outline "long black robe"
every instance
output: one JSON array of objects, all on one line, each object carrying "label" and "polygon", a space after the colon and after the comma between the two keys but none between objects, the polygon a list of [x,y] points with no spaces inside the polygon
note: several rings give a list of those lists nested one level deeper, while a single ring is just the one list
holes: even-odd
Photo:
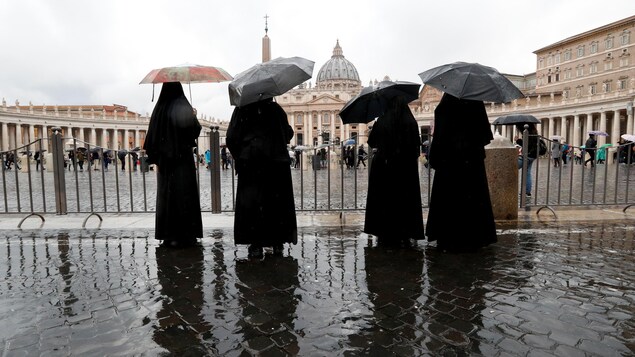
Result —
[{"label": "long black robe", "polygon": [[288,123],[286,114],[280,105],[270,100],[265,100],[242,107],[235,107],[228,129],[226,143],[235,161],[238,178],[234,226],[234,243],[239,244],[255,244],[261,246],[271,246],[287,243],[297,243],[297,226],[289,157],[287,146],[293,135],[293,130]]},{"label": "long black robe", "polygon": [[369,135],[368,145],[377,151],[373,155],[370,170],[364,228],[364,232],[378,236],[381,241],[394,243],[411,239],[420,240],[425,238],[418,166],[418,158],[420,154],[420,140],[418,126],[415,119],[407,105],[402,99],[398,98],[390,103],[391,107],[385,114],[378,118]]},{"label": "long black robe", "polygon": [[163,84],[160,95],[151,117],[144,145],[148,158],[148,163],[158,165],[157,180],[157,198],[156,205],[155,238],[161,240],[190,243],[203,236],[202,222],[200,204],[196,178],[196,170],[193,152],[201,127],[187,99],[179,82],[169,82]]},{"label": "long black robe", "polygon": [[493,138],[484,105],[482,101],[462,100],[445,93],[435,112],[433,139],[430,145],[429,164],[435,169],[426,229],[426,234],[429,241],[437,241],[437,247],[451,251],[472,251],[497,241],[496,230],[485,168],[485,147]]}]

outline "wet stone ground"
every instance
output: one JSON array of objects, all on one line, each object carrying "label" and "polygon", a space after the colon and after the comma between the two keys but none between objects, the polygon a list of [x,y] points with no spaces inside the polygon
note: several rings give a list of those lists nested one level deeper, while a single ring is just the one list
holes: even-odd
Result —
[{"label": "wet stone ground", "polygon": [[546,223],[500,229],[498,243],[474,254],[444,254],[422,241],[409,248],[385,248],[356,228],[302,228],[298,244],[286,247],[283,258],[267,254],[263,260],[248,261],[246,247],[233,245],[232,229],[209,232],[198,247],[174,251],[159,246],[151,231],[4,231],[0,233],[0,320],[0,348],[5,356],[130,356],[134,355],[153,356],[358,356],[482,355],[487,356],[635,356],[635,229],[630,221],[601,223]]}]

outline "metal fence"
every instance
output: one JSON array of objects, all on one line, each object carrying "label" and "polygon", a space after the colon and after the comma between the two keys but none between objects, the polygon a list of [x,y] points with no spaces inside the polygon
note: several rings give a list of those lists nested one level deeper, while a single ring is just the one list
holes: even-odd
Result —
[{"label": "metal fence", "polygon": [[[20,147],[2,153],[0,213],[30,215],[80,213],[95,215],[108,212],[117,213],[154,212],[156,202],[156,176],[143,150],[128,151],[119,158],[119,149],[101,147],[72,138],[62,138],[60,128],[53,128],[53,135],[49,138],[39,139]],[[635,203],[632,186],[635,167],[632,155],[622,155],[627,151],[632,154],[632,144],[604,148],[606,160],[591,167],[576,163],[573,152],[583,152],[583,148],[575,147],[565,157],[569,160],[556,167],[552,167],[550,139],[540,137],[548,143],[548,153],[535,161],[531,171],[533,181],[532,196],[519,195],[519,208],[571,206],[612,205],[624,206],[624,211]],[[293,187],[297,210],[301,212],[365,210],[369,165],[357,167],[357,144],[353,144],[354,158],[352,165],[343,158],[344,145],[325,145],[326,155],[319,162],[318,147],[304,150],[297,165],[292,163]],[[236,192],[236,176],[232,163],[224,170],[220,157],[219,128],[212,128],[210,135],[198,138],[210,142],[211,162],[208,166],[198,148],[192,152],[197,158],[196,170],[202,212],[218,213],[233,211]],[[420,161],[420,179],[423,208],[428,207],[434,171]],[[518,188],[523,187],[524,169],[520,170]],[[85,162],[81,167],[77,156],[80,151],[85,155]],[[69,152],[75,153],[75,158],[69,158]],[[104,156],[110,155],[110,162]],[[37,151],[40,157],[36,160]]]}]

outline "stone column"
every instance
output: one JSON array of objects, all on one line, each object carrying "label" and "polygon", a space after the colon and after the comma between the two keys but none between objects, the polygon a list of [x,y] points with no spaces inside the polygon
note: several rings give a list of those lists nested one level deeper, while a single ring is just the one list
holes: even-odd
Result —
[{"label": "stone column", "polygon": [[582,145],[581,141],[580,140],[580,118],[579,114],[574,115],[573,132],[573,136],[572,141],[569,142],[574,146],[578,146]]},{"label": "stone column", "polygon": [[84,128],[82,127],[80,127],[79,130],[78,140],[82,142],[77,145],[82,146],[83,146],[83,142],[85,141],[84,130]]},{"label": "stone column", "polygon": [[5,122],[3,122],[2,125],[2,144],[0,148],[3,151],[7,151],[9,148],[9,141],[8,128],[8,124]]},{"label": "stone column", "polygon": [[[35,139],[35,128],[33,124],[29,124],[28,127],[28,137],[27,142],[33,142]],[[34,150],[36,149],[31,149]]]},{"label": "stone column", "polygon": [[20,123],[17,123],[15,129],[16,138],[15,145],[16,148],[22,146],[23,144],[22,129]]},{"label": "stone column", "polygon": [[[599,130],[602,131],[606,132],[607,125],[607,118],[606,113],[607,112],[603,111],[600,114],[600,126]],[[607,142],[607,137],[603,136],[599,136],[596,138],[598,143],[597,144],[598,148]]]},{"label": "stone column", "polygon": [[313,124],[313,118],[311,113],[309,113],[308,118],[306,122],[307,124],[305,127],[305,132],[304,145],[307,146],[312,145],[312,138],[311,136]]},{"label": "stone column", "polygon": [[548,120],[549,125],[548,130],[548,134],[547,136],[549,139],[553,137],[552,136],[556,135],[554,125],[555,127],[555,118],[553,117],[549,117]]},{"label": "stone column", "polygon": [[[318,134],[322,134],[323,126],[324,114],[323,112],[319,114],[318,115],[318,124],[317,126]],[[318,144],[320,144],[324,142],[320,139],[322,138],[320,136],[318,139]]]},{"label": "stone column", "polygon": [[90,138],[89,140],[91,145],[93,146],[97,145],[96,140],[96,131],[94,127],[92,127],[90,133]]},{"label": "stone column", "polygon": [[133,148],[138,147],[140,147],[139,140],[139,130],[137,129],[135,129],[134,135],[134,139]]},{"label": "stone column", "polygon": [[586,139],[588,136],[587,132],[590,131],[594,130],[593,127],[593,118],[592,113],[588,113],[590,114],[586,114],[586,124],[584,132],[584,136],[582,140],[583,144],[586,140]]},{"label": "stone column", "polygon": [[567,139],[568,140],[570,140],[571,139],[567,137],[567,131],[566,116],[562,116],[561,118],[560,129],[560,136]]},{"label": "stone column", "polygon": [[634,134],[634,127],[635,125],[634,120],[634,116],[633,111],[634,111],[633,107],[629,107],[631,108],[627,108],[627,133],[630,134]]},{"label": "stone column", "polygon": [[109,148],[109,146],[107,134],[107,129],[103,128],[102,130],[101,141],[101,145],[106,148]]},{"label": "stone column", "polygon": [[129,150],[129,130],[127,129],[125,129],[124,132],[123,147],[121,147],[125,150]]},{"label": "stone column", "polygon": [[111,129],[110,132],[110,145],[113,150],[118,150],[117,130],[115,129]]},{"label": "stone column", "polygon": [[617,145],[617,143],[620,139],[620,124],[621,120],[620,115],[620,111],[616,109],[613,113],[613,120],[612,131],[610,134],[610,142],[614,144],[612,145]]}]

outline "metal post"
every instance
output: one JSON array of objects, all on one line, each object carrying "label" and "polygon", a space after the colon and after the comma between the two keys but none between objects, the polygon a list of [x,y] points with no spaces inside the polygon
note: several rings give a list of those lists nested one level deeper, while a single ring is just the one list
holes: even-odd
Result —
[{"label": "metal post", "polygon": [[62,129],[59,127],[53,127],[52,130],[53,133],[51,141],[52,147],[53,171],[56,206],[56,214],[60,215],[67,214],[67,203],[65,179],[64,158],[64,151],[62,133]]},{"label": "metal post", "polygon": [[220,135],[218,126],[213,126],[215,127],[211,127],[212,131],[210,135],[211,144],[210,147],[211,157],[211,161],[212,169],[211,167],[212,193],[212,213],[221,213],[221,191],[220,172],[221,168],[220,157]]}]

